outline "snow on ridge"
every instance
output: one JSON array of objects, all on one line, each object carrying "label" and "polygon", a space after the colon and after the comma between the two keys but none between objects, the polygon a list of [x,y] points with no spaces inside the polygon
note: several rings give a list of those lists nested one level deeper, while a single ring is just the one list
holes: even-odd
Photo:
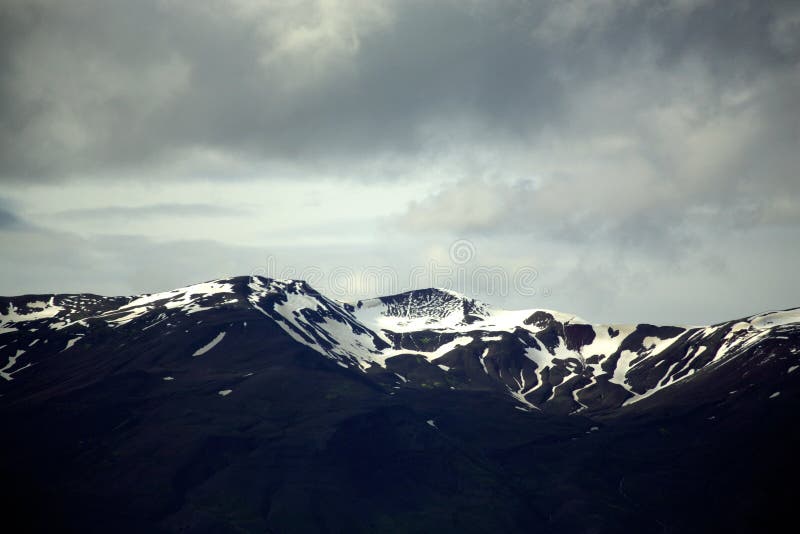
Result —
[{"label": "snow on ridge", "polygon": [[219,279],[162,292],[127,297],[128,302],[97,313],[97,315],[85,314],[77,321],[69,317],[76,311],[91,310],[91,306],[106,301],[112,303],[126,297],[99,297],[92,295],[62,295],[60,305],[54,303],[55,295],[50,297],[48,302],[37,300],[26,303],[25,307],[34,311],[23,313],[11,302],[7,311],[0,310],[0,333],[17,332],[19,323],[45,319],[58,318],[48,324],[50,329],[61,330],[76,325],[89,328],[88,319],[102,319],[111,327],[125,325],[159,306],[168,309],[179,309],[188,314],[212,309],[220,305],[236,303],[238,299],[230,299],[215,303],[211,306],[203,306],[204,300],[211,296],[219,294],[235,294],[234,284],[233,280]]},{"label": "snow on ridge", "polygon": [[4,312],[0,311],[0,328],[10,324],[18,323],[50,318],[54,317],[64,310],[64,308],[54,303],[55,296],[51,296],[48,302],[36,301],[26,303],[26,307],[36,310],[29,313],[18,313],[18,309],[13,303],[9,303],[8,309]]},{"label": "snow on ridge", "polygon": [[127,303],[115,309],[102,313],[99,317],[104,318],[106,322],[113,326],[120,326],[125,325],[153,310],[156,306],[167,309],[180,309],[187,314],[191,314],[212,309],[220,304],[231,304],[237,302],[237,299],[227,300],[212,306],[203,306],[202,302],[205,298],[219,294],[235,294],[234,285],[229,280],[221,279],[196,284],[189,286],[159,293],[146,294],[134,297]]},{"label": "snow on ridge", "polygon": [[452,327],[464,321],[466,313],[476,316],[482,316],[485,312],[485,305],[451,291],[435,289],[415,290],[395,295],[360,301],[351,306],[355,309],[354,313],[362,323],[374,328],[383,329],[411,331],[410,329],[418,330],[440,324]]},{"label": "snow on ridge", "polygon": [[452,290],[443,288],[428,288],[409,291],[393,295],[361,300],[349,305],[354,309],[353,314],[361,323],[376,331],[386,330],[396,333],[404,333],[428,330],[466,333],[480,330],[488,332],[510,332],[520,327],[535,332],[542,329],[536,326],[524,324],[526,319],[537,313],[546,313],[562,324],[591,324],[578,316],[544,308],[538,308],[515,310],[507,310],[495,307]]},{"label": "snow on ridge", "polygon": [[[467,333],[476,331],[495,332],[511,332],[520,327],[534,332],[539,331],[539,327],[524,324],[525,320],[538,312],[547,313],[563,324],[588,324],[587,322],[574,315],[543,309],[505,310],[467,299],[468,303],[477,303],[474,313],[469,313],[470,321],[466,321],[466,315],[461,304],[448,303],[435,313],[424,315],[425,305],[415,308],[413,313],[398,314],[394,312],[397,307],[386,303],[379,299],[370,299],[357,302],[353,314],[362,324],[376,331],[386,330],[397,333],[406,333],[427,330]],[[408,306],[413,306],[415,302],[409,301]]]},{"label": "snow on ridge", "polygon": [[750,324],[754,327],[761,330],[781,326],[792,324],[800,324],[800,308],[782,311],[772,312],[757,315],[750,320]]},{"label": "snow on ridge", "polygon": [[[354,363],[364,371],[374,363],[381,364],[383,360],[378,357],[382,351],[375,345],[378,339],[388,344],[386,340],[363,326],[343,307],[318,293],[304,292],[305,283],[299,286],[298,281],[269,279],[252,276],[249,284],[250,292],[248,300],[255,309],[273,320],[296,341],[332,359],[346,368],[348,363]],[[267,297],[276,294],[281,297],[269,307],[261,301]],[[313,319],[306,316],[310,311]]]},{"label": "snow on ridge", "polygon": [[[753,316],[748,320],[741,320],[700,328],[689,337],[694,342],[694,348],[690,350],[680,359],[671,364],[654,387],[642,393],[638,393],[629,389],[633,396],[624,402],[623,406],[636,403],[668,387],[678,383],[699,371],[691,366],[697,358],[706,353],[708,346],[702,344],[703,341],[718,334],[720,330],[726,331],[721,343],[715,351],[707,365],[698,369],[702,371],[711,366],[724,365],[767,337],[772,328],[800,322],[800,308],[781,312],[773,312]],[[658,354],[674,342],[676,338],[662,341],[666,346],[655,346],[652,355]],[[676,375],[687,370],[686,374],[676,379]],[[650,339],[645,337],[645,342]]]},{"label": "snow on ridge", "polygon": [[208,296],[220,293],[234,293],[233,286],[230,282],[221,280],[212,281],[195,284],[185,287],[175,289],[165,292],[140,295],[118,309],[121,310],[145,306],[163,300],[171,300],[178,296],[182,297],[180,304],[167,303],[166,307],[177,307],[181,304],[188,303],[194,295]]},{"label": "snow on ridge", "polygon": [[[402,354],[420,355],[430,362],[457,348],[471,343],[475,340],[470,336],[460,336],[430,351],[378,347],[375,342],[379,340],[388,347],[392,345],[388,338],[356,312],[350,313],[347,309],[319,294],[296,293],[289,291],[290,283],[253,277],[249,285],[251,292],[249,300],[253,307],[273,320],[294,339],[346,367],[351,362],[364,371],[375,364],[385,368],[387,359]],[[272,294],[279,294],[280,298],[266,309],[260,299]],[[307,316],[310,311],[314,320]]]},{"label": "snow on ridge", "polygon": [[[585,408],[579,399],[582,391],[597,385],[597,378],[603,375],[632,395],[622,405],[629,405],[683,380],[705,366],[724,363],[775,332],[775,328],[800,323],[800,309],[760,314],[746,319],[685,331],[670,338],[660,338],[637,325],[591,324],[576,316],[547,309],[504,310],[487,305],[450,290],[435,289],[360,301],[355,306],[332,300],[299,280],[282,280],[253,276],[242,294],[241,279],[221,279],[164,292],[111,301],[115,308],[95,316],[115,328],[155,310],[145,329],[169,318],[167,313],[154,317],[162,309],[179,309],[186,315],[245,299],[252,308],[272,320],[292,338],[346,368],[368,370],[374,366],[387,367],[387,360],[400,355],[418,355],[445,372],[459,372],[458,363],[439,364],[436,360],[461,347],[476,343],[465,352],[474,354],[488,375],[500,342],[510,346],[517,340],[523,342],[520,354],[535,363],[535,370],[527,362],[526,372],[515,368],[511,377],[504,366],[501,377],[509,387],[510,394],[526,408],[538,408],[527,401],[529,394],[550,383],[553,387],[547,400],[571,395],[576,403]],[[52,296],[49,302],[36,301],[21,305],[26,314],[9,305],[9,313],[0,315],[0,334],[6,325],[55,316],[73,304],[90,305],[61,299],[57,307]],[[422,333],[430,330],[446,342],[437,345],[421,344],[426,350],[398,348],[402,334]],[[92,318],[71,321],[67,314],[48,323],[50,328],[61,329]],[[212,350],[227,334],[223,331],[192,355],[198,357]],[[679,339],[695,347],[674,360],[672,348]],[[651,378],[647,390],[641,392],[636,371],[641,365]],[[18,354],[1,371],[0,376],[10,381]],[[80,333],[65,340],[67,350],[82,338]],[[545,320],[526,323],[537,312]],[[548,378],[557,367],[558,383]],[[573,325],[589,325],[595,334],[583,327],[570,330]],[[210,296],[223,294],[231,296],[206,300]],[[583,346],[575,342],[583,338]]]}]

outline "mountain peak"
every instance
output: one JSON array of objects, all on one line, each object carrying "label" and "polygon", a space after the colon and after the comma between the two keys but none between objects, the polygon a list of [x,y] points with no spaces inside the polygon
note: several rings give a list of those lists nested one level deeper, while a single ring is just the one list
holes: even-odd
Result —
[{"label": "mountain peak", "polygon": [[358,301],[354,306],[354,312],[360,321],[378,330],[389,330],[397,332],[435,328],[444,328],[467,324],[487,317],[490,313],[489,306],[452,290],[439,288],[425,288],[412,290],[397,294]]}]

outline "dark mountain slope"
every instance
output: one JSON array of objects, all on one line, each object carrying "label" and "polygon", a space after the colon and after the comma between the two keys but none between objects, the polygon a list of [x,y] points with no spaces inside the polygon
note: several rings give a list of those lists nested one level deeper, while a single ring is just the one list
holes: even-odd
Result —
[{"label": "dark mountain slope", "polygon": [[238,277],[146,297],[30,296],[0,300],[0,363],[6,376],[0,382],[2,512],[6,521],[19,520],[26,531],[123,532],[631,532],[745,532],[772,530],[791,517],[800,438],[796,426],[800,373],[796,372],[800,336],[794,313],[765,314],[708,328],[588,325],[572,316],[547,311],[505,312],[438,289],[350,304],[329,300],[301,282]]}]

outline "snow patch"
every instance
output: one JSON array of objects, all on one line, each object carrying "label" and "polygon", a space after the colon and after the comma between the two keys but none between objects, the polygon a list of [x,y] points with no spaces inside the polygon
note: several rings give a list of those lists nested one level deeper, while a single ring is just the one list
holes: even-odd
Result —
[{"label": "snow patch", "polygon": [[16,324],[45,319],[52,318],[58,315],[65,308],[54,304],[54,297],[51,297],[48,302],[36,301],[25,304],[28,308],[35,311],[28,313],[19,313],[15,305],[10,302],[5,313],[0,312],[0,334],[8,333],[18,331]]},{"label": "snow patch", "polygon": [[206,353],[215,347],[225,336],[225,332],[220,332],[217,336],[204,346],[194,352],[191,356],[200,356]]},{"label": "snow patch", "polygon": [[25,350],[17,350],[15,355],[9,357],[7,363],[0,371],[0,377],[1,377],[8,381],[11,381],[13,372],[7,372],[15,365],[18,358],[25,353]]},{"label": "snow patch", "polygon": [[488,370],[486,366],[485,359],[487,357],[489,350],[488,348],[485,348],[479,359],[485,373],[488,375]]},{"label": "snow patch", "polygon": [[766,329],[789,324],[800,323],[800,308],[792,310],[773,312],[756,316],[750,323],[754,327],[760,329]]},{"label": "snow patch", "polygon": [[63,352],[69,349],[73,346],[81,339],[82,339],[82,336],[79,336],[68,340],[66,345],[65,348],[60,352]]}]

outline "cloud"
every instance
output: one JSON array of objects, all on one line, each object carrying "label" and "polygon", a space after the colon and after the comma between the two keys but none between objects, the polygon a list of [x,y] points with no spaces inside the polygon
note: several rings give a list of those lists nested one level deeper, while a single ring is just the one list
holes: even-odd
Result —
[{"label": "cloud", "polygon": [[[536,123],[516,140],[487,138],[474,152],[492,151],[494,156],[478,161],[466,152],[461,165],[434,193],[413,203],[395,223],[411,234],[425,231],[453,235],[519,236],[519,240],[554,239],[580,246],[599,242],[619,253],[650,255],[662,261],[684,249],[701,250],[709,241],[752,227],[800,224],[800,182],[797,178],[800,111],[800,52],[773,35],[793,25],[799,9],[787,2],[613,2],[559,2],[543,14],[542,23],[532,28],[533,45],[546,48],[550,59],[543,74],[559,81],[556,112],[545,124]],[[518,106],[519,118],[528,119],[525,106]]]},{"label": "cloud", "polygon": [[180,240],[158,240],[143,236],[120,235],[82,236],[74,233],[27,226],[13,231],[0,231],[0,239],[4,253],[0,257],[0,295],[13,295],[36,293],[73,293],[86,292],[109,295],[136,294],[170,289],[205,280],[248,273],[250,266],[257,265],[262,256],[261,250],[206,239]]},{"label": "cloud", "polygon": [[140,218],[193,218],[242,217],[247,215],[249,208],[209,204],[175,203],[160,203],[143,206],[111,206],[95,208],[86,208],[62,210],[51,214],[53,217],[75,219]]},{"label": "cloud", "polygon": [[[0,204],[4,277],[23,288],[63,279],[85,289],[136,278],[135,290],[152,290],[230,269],[239,273],[272,245],[306,246],[300,256],[356,264],[365,256],[400,264],[458,236],[479,240],[487,260],[521,265],[531,256],[560,258],[543,269],[574,298],[554,303],[577,312],[617,300],[616,309],[635,309],[636,292],[674,268],[689,277],[692,292],[715,287],[712,302],[733,303],[715,277],[739,283],[773,296],[779,295],[757,266],[743,261],[744,250],[755,249],[773,264],[790,265],[794,258],[786,243],[800,221],[800,72],[799,9],[796,2],[773,0],[605,0],[545,2],[518,0],[300,0],[289,2],[214,0],[207,2],[6,0],[0,8],[0,183],[15,205]],[[657,295],[668,300],[681,283],[675,278]],[[607,289],[593,290],[595,267]],[[507,252],[488,253],[490,242],[501,243]]]},{"label": "cloud", "polygon": [[0,197],[0,232],[11,232],[23,229],[29,226],[27,222],[17,214],[14,204],[8,200]]},{"label": "cloud", "polygon": [[[706,111],[694,120],[704,121],[725,98],[744,98],[755,88],[796,104],[798,46],[792,37],[797,15],[790,3],[766,2],[511,2],[305,0],[286,4],[239,0],[199,4],[145,0],[133,3],[86,0],[66,3],[14,0],[3,4],[4,43],[0,64],[0,144],[3,180],[57,179],[75,175],[111,178],[147,171],[144,175],[165,179],[203,174],[210,159],[216,165],[208,171],[216,177],[263,176],[296,171],[298,176],[331,173],[371,179],[422,173],[423,164],[451,150],[463,156],[482,143],[502,149],[544,144],[552,136],[569,140],[580,130],[614,122],[621,110],[602,106],[603,96],[613,100],[616,79],[641,89],[633,103],[648,99],[654,110],[669,114],[675,95],[696,101]],[[785,134],[799,113],[784,107],[784,115],[767,106],[762,111]],[[593,117],[573,117],[584,96],[602,107]],[[694,62],[698,78],[687,70]]]},{"label": "cloud", "polygon": [[0,230],[18,227],[22,222],[17,218],[15,214],[0,207]]}]

